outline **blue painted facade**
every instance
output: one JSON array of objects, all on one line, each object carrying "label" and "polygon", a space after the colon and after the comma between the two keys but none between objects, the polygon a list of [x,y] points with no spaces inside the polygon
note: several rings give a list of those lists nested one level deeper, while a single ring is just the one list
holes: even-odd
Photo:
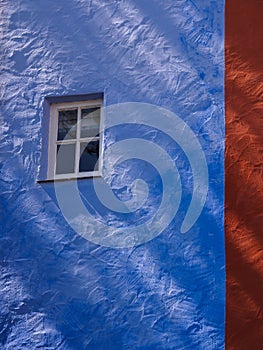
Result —
[{"label": "blue painted facade", "polygon": [[[224,197],[223,189],[224,167],[224,1],[193,0],[163,1],[132,0],[116,1],[79,0],[73,1],[13,0],[2,4],[1,35],[2,64],[1,125],[1,200],[0,204],[1,226],[0,256],[1,268],[1,288],[0,349],[150,349],[224,349],[225,277],[223,217]],[[118,249],[101,246],[81,237],[68,224],[62,214],[55,197],[53,183],[40,183],[42,146],[48,136],[44,115],[44,99],[48,96],[78,95],[103,91],[105,106],[127,102],[142,102],[162,107],[174,113],[190,127],[198,139],[206,158],[209,176],[209,187],[206,202],[198,221],[187,233],[181,234],[180,228],[190,202],[193,188],[191,169],[187,157],[167,135],[139,124],[114,127],[105,132],[105,148],[116,141],[134,136],[156,143],[164,148],[177,165],[181,178],[183,190],[180,207],[172,222],[159,236],[148,242],[135,247]],[[112,179],[116,194],[120,200],[130,199],[129,184],[137,178],[143,178],[149,184],[149,194],[145,208],[127,216],[110,213],[97,201],[92,179],[79,181],[78,187],[96,205],[98,220],[107,220],[110,214],[115,215],[113,224],[119,227],[132,226],[151,217],[158,206],[162,195],[162,181],[157,171],[143,160],[131,159],[117,167]]]}]

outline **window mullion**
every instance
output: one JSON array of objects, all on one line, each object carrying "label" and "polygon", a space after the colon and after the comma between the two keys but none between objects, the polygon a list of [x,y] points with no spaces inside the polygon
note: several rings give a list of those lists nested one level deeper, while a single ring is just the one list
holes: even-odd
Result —
[{"label": "window mullion", "polygon": [[57,154],[57,144],[58,126],[58,121],[59,119],[58,114],[58,110],[53,107],[52,110],[54,114],[52,117],[54,117],[52,120],[55,124],[52,130],[54,130],[53,139],[54,144],[55,142],[54,149],[54,154],[52,163],[52,168],[53,176],[56,177],[56,172]]},{"label": "window mullion", "polygon": [[95,137],[90,137],[82,138],[81,137],[80,142],[84,142],[88,143],[94,141],[100,140],[101,139],[97,136],[93,136]]},{"label": "window mullion", "polygon": [[76,144],[75,162],[75,174],[78,174],[79,168],[80,150],[80,141],[79,143],[80,136],[81,118],[81,109],[82,108],[78,107],[77,120],[77,126],[76,139],[77,137]]},{"label": "window mullion", "polygon": [[56,141],[56,145],[60,145],[71,144],[75,144],[77,140],[75,139],[70,139],[68,140],[64,140]]}]

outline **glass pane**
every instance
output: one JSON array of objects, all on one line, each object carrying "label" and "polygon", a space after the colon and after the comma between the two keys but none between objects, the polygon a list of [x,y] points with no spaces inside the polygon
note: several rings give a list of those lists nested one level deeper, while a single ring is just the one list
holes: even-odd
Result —
[{"label": "glass pane", "polygon": [[79,168],[79,172],[83,172],[94,171],[98,170],[99,149],[99,140],[95,140],[97,141],[92,141],[88,143],[84,142],[83,141],[80,145],[80,157]]},{"label": "glass pane", "polygon": [[65,110],[59,111],[58,122],[58,131],[57,140],[70,139],[75,139],[76,137],[77,116],[77,109],[73,110]]},{"label": "glass pane", "polygon": [[82,138],[87,137],[92,137],[99,136],[100,115],[100,107],[95,107],[97,108],[86,108],[81,110],[81,136]]},{"label": "glass pane", "polygon": [[76,144],[74,143],[72,144],[67,144],[57,145],[57,153],[56,170],[56,174],[61,174],[74,173],[75,157],[75,150]]}]

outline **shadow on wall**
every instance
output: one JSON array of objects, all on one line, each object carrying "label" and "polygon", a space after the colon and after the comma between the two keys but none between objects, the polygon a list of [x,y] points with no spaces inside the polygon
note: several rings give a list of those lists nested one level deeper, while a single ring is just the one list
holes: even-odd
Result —
[{"label": "shadow on wall", "polygon": [[227,3],[226,18],[226,159],[226,245],[227,271],[227,298],[226,341],[227,348],[245,350],[249,348],[256,350],[262,349],[263,333],[263,255],[262,251],[263,239],[262,235],[263,219],[263,198],[262,194],[263,178],[263,163],[262,159],[263,149],[263,109],[262,105],[263,89],[263,72],[262,68],[263,56],[261,16],[263,12],[263,3],[259,1],[249,2],[236,0]]},{"label": "shadow on wall", "polygon": [[[207,303],[208,298],[213,299],[218,290],[210,291],[211,263],[207,259],[206,254],[209,244],[205,239],[200,243],[197,236],[191,244],[195,246],[195,253],[175,254],[174,249],[183,245],[185,253],[190,242],[175,235],[173,231],[168,232],[169,238],[169,246],[167,242],[167,234],[146,245],[132,249],[116,250],[97,246],[86,241],[68,229],[52,201],[45,204],[46,209],[45,213],[40,213],[43,203],[39,198],[39,190],[29,194],[30,203],[24,205],[24,223],[18,228],[9,223],[6,228],[7,235],[1,241],[1,263],[3,270],[8,266],[7,272],[19,276],[21,285],[12,285],[14,289],[23,291],[22,295],[18,295],[14,300],[3,300],[8,307],[3,333],[0,338],[3,346],[14,328],[19,325],[22,332],[28,334],[27,345],[36,344],[30,339],[33,329],[29,330],[22,325],[36,315],[41,315],[42,321],[46,326],[46,341],[43,346],[53,346],[57,343],[58,348],[83,349],[130,348],[136,343],[158,349],[161,345],[168,348],[175,343],[182,348],[186,346],[198,346],[202,337],[210,337],[209,331],[205,329],[213,324],[213,317],[217,318],[216,314],[217,306],[213,304],[210,319],[206,319],[202,309]],[[19,222],[22,218],[14,211],[15,201],[13,206],[8,205],[7,215],[14,222]],[[32,217],[32,205],[33,201],[35,209],[38,205],[39,213]],[[200,264],[203,268],[203,277],[200,285]],[[185,309],[194,317],[189,319],[185,313]],[[50,228],[48,233],[45,227],[47,220]],[[60,331],[60,337],[53,333],[56,329]],[[56,212],[56,216],[51,216],[49,212]],[[211,216],[211,227],[213,227],[213,216]],[[187,284],[190,279],[191,287]],[[218,344],[215,339],[214,346]]]}]

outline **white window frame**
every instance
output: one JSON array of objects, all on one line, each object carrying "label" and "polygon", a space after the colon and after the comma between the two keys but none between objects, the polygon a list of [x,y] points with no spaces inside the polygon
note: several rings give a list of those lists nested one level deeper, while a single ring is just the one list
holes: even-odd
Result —
[{"label": "white window frame", "polygon": [[[103,132],[102,134],[103,126],[103,103],[102,99],[93,100],[72,102],[51,103],[50,108],[50,115],[49,136],[48,159],[48,180],[73,179],[80,178],[101,176],[102,162],[102,156]],[[89,142],[99,139],[99,151],[98,170],[94,171],[84,172],[79,172],[80,148],[80,142]],[[77,109],[77,122],[76,139],[57,141],[58,125],[58,119],[59,111],[65,109],[63,110],[73,109]],[[80,137],[81,121],[81,109],[89,108],[93,108],[96,107],[100,107],[100,118],[99,137],[90,137],[82,138]],[[56,174],[56,165],[57,149],[57,145],[62,144],[71,144],[76,142],[75,156],[74,173],[60,174]]]}]

